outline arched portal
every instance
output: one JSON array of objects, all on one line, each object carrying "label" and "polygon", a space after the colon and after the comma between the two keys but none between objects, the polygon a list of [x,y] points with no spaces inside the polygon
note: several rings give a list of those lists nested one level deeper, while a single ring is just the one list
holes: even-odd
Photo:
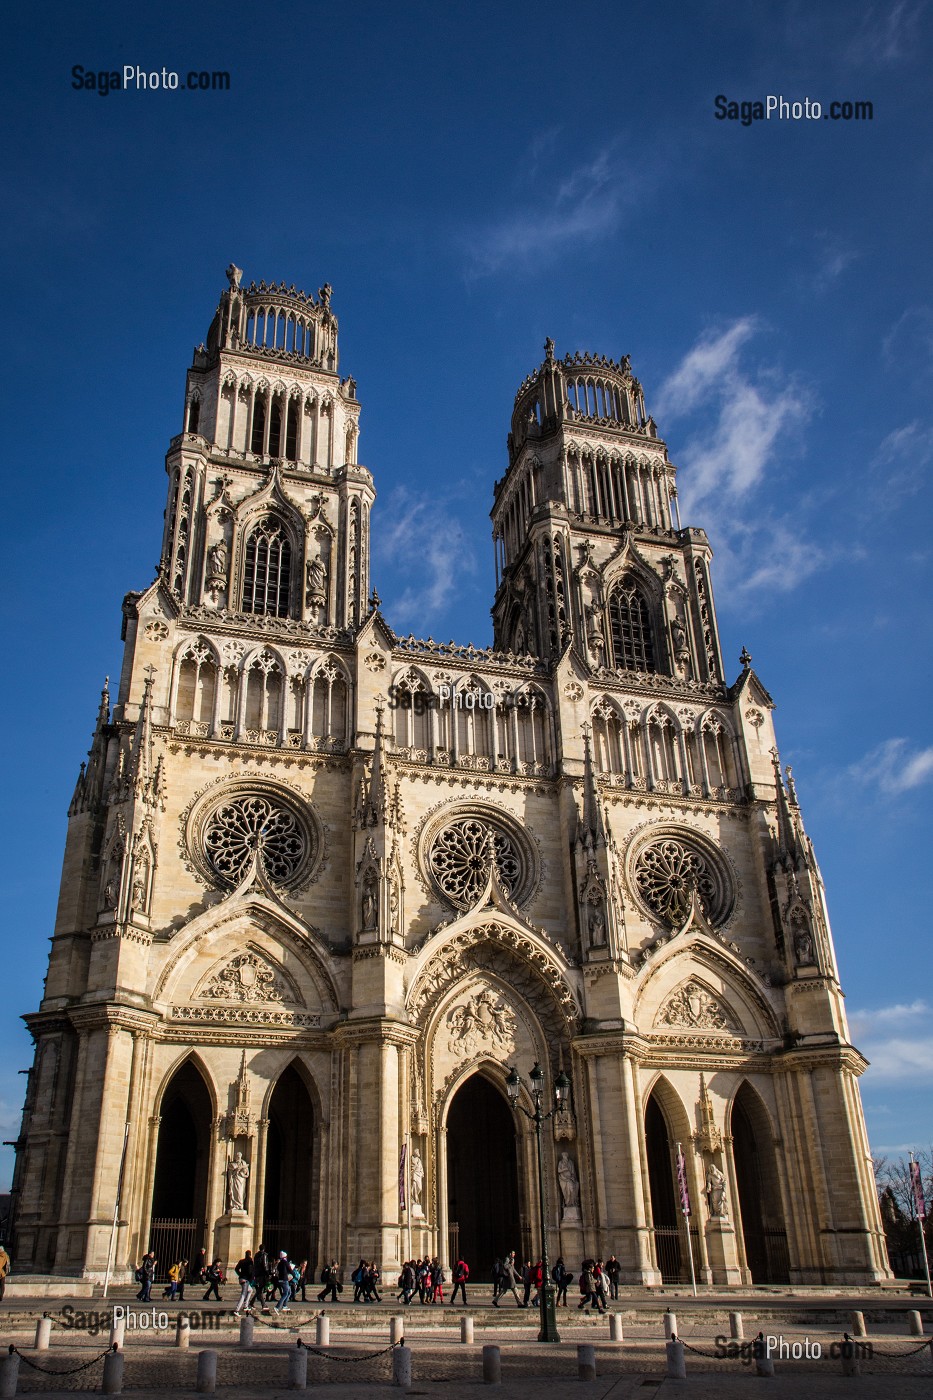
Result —
[{"label": "arched portal", "polygon": [[172,1077],[162,1096],[148,1247],[157,1257],[157,1277],[164,1278],[172,1264],[183,1257],[192,1260],[206,1241],[207,1199],[212,1109],[210,1095],[202,1076],[190,1059]]},{"label": "arched portal", "polygon": [[780,1284],[789,1282],[789,1265],[786,1234],[774,1146],[768,1117],[758,1095],[744,1082],[734,1100],[731,1117],[733,1153],[746,1264],[754,1284]]},{"label": "arched portal", "polygon": [[451,1257],[461,1252],[477,1282],[490,1279],[493,1260],[514,1249],[519,1255],[523,1248],[519,1202],[515,1123],[503,1094],[481,1073],[471,1075],[456,1092],[447,1116],[447,1191]]},{"label": "arched portal", "polygon": [[262,1236],[269,1251],[286,1250],[295,1261],[308,1260],[313,1268],[316,1257],[317,1213],[313,1195],[315,1138],[313,1104],[307,1087],[294,1065],[289,1065],[277,1082],[269,1104],[265,1164]]},{"label": "arched portal", "polygon": [[680,1282],[689,1275],[689,1261],[686,1255],[683,1223],[678,1209],[674,1177],[674,1147],[666,1116],[656,1096],[652,1093],[647,1103],[645,1115],[645,1135],[653,1229],[657,1265],[664,1283]]}]

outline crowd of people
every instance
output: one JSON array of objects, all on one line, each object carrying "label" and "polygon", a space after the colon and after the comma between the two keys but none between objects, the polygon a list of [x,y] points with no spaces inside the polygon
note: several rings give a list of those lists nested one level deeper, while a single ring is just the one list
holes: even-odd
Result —
[{"label": "crowd of people", "polygon": [[[288,1312],[293,1299],[308,1302],[308,1260],[295,1264],[284,1250],[270,1251],[261,1243],[254,1253],[247,1249],[234,1270],[241,1292],[233,1312],[238,1316],[257,1307],[263,1312]],[[444,1284],[451,1284],[448,1306],[467,1305],[468,1263],[458,1255],[449,1279],[437,1257],[406,1260],[397,1279],[397,1300],[403,1304],[444,1305]],[[543,1260],[519,1262],[514,1251],[494,1260],[492,1271],[492,1303],[496,1308],[509,1293],[519,1308],[539,1307],[545,1278]],[[220,1287],[228,1281],[220,1257],[210,1260],[203,1248],[191,1265],[185,1257],[171,1264],[163,1297],[184,1302],[186,1285],[208,1285],[202,1301],[222,1301]],[[610,1300],[618,1299],[621,1266],[613,1254],[605,1261],[588,1257],[580,1264],[578,1309],[605,1312]],[[354,1304],[382,1303],[381,1274],[375,1262],[361,1258],[350,1276]],[[339,1302],[344,1289],[342,1271],[336,1259],[322,1267],[317,1302]],[[149,1303],[158,1261],[153,1252],[146,1252],[136,1272],[137,1300]],[[560,1256],[550,1272],[558,1306],[568,1306],[568,1292],[576,1280]]]}]

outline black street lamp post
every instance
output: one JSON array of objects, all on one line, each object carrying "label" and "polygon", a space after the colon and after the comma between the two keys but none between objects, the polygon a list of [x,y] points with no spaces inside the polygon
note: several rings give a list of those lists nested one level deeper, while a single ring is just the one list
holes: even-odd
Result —
[{"label": "black street lamp post", "polygon": [[539,1224],[541,1240],[541,1260],[543,1276],[540,1297],[540,1328],[538,1338],[539,1342],[561,1342],[557,1329],[554,1286],[551,1278],[548,1253],[541,1126],[566,1104],[572,1084],[563,1069],[559,1072],[554,1085],[555,1107],[547,1113],[542,1112],[544,1072],[537,1061],[529,1073],[534,1111],[530,1112],[518,1102],[522,1079],[514,1067],[510,1068],[505,1081],[512,1110],[519,1109],[535,1125],[539,1198]]}]

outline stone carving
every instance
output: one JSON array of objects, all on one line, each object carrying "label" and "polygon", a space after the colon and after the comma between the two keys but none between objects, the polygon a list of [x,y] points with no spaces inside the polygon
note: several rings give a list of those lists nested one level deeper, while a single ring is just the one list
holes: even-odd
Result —
[{"label": "stone carving", "polygon": [[370,871],[365,879],[362,901],[362,925],[363,931],[372,931],[377,928],[379,907],[377,879],[374,873]]},{"label": "stone carving", "polygon": [[208,569],[209,581],[218,580],[226,582],[228,563],[228,553],[227,546],[224,540],[220,540],[211,546],[208,552]]},{"label": "stone carving", "polygon": [[235,291],[239,290],[243,273],[242,269],[231,263],[226,270],[226,274],[231,290]]},{"label": "stone carving", "polygon": [[706,1191],[709,1213],[712,1218],[728,1219],[728,1210],[725,1177],[721,1171],[714,1163],[710,1163],[707,1169],[706,1178]]},{"label": "stone carving", "polygon": [[146,638],[151,641],[160,642],[166,640],[169,635],[169,628],[165,623],[159,620],[155,620],[148,623],[144,629]]},{"label": "stone carving", "polygon": [[410,1184],[411,1210],[412,1216],[423,1216],[423,1209],[421,1200],[425,1174],[423,1160],[417,1146],[412,1149],[410,1164]]},{"label": "stone carving", "polygon": [[323,560],[318,557],[308,561],[306,568],[306,602],[309,607],[323,607],[326,602],[327,570]]},{"label": "stone carving", "polygon": [[795,932],[793,941],[796,961],[798,965],[811,966],[815,964],[815,956],[812,936],[805,925],[800,924]]},{"label": "stone carving", "polygon": [[231,1211],[245,1211],[246,1184],[250,1171],[248,1163],[244,1159],[241,1152],[237,1152],[227,1168],[227,1208]]},{"label": "stone carving", "polygon": [[296,1000],[284,980],[271,965],[251,950],[235,956],[209,980],[199,993],[200,997],[247,1003],[287,1003]]},{"label": "stone carving", "polygon": [[481,1050],[508,1053],[515,1048],[516,1016],[511,1007],[489,988],[484,988],[465,1002],[449,1011],[446,1019],[449,1032],[448,1048],[451,1053],[463,1056],[473,1056]]},{"label": "stone carving", "polygon": [[580,1217],[579,1205],[580,1195],[580,1184],[575,1165],[568,1152],[564,1150],[560,1157],[557,1170],[558,1181],[563,1203],[562,1221],[569,1223],[579,1221]]},{"label": "stone carving", "polygon": [[378,673],[385,669],[387,663],[384,655],[377,651],[370,651],[364,658],[364,663],[369,670],[374,673]]},{"label": "stone carving", "polygon": [[720,1150],[722,1143],[722,1135],[715,1122],[714,1112],[711,1097],[705,1079],[705,1075],[701,1072],[700,1077],[699,1117],[699,1131],[695,1137],[696,1144],[703,1150],[710,1153]]},{"label": "stone carving", "polygon": [[577,681],[568,681],[564,688],[564,695],[570,702],[575,703],[579,702],[583,698],[584,692],[583,688]]},{"label": "stone carving", "polygon": [[668,998],[655,1019],[655,1026],[727,1031],[735,1033],[737,1029],[717,998],[699,983],[692,979],[683,984]]}]

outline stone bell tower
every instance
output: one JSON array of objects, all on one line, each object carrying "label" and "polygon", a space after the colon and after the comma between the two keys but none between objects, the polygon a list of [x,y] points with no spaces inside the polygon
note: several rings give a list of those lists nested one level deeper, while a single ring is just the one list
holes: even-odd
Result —
[{"label": "stone bell tower", "polygon": [[[677,681],[720,682],[723,673],[708,573],[711,552],[703,530],[681,530],[677,507],[676,470],[645,406],[642,388],[625,355],[618,361],[579,352],[557,360],[552,340],[546,341],[544,362],[523,382],[516,397],[508,443],[509,463],[506,475],[496,485],[492,515],[497,567],[497,589],[493,611],[495,648],[556,659],[571,638],[591,671],[619,670],[666,675]],[[657,573],[665,575],[663,594],[657,587]],[[613,592],[613,583],[624,573],[624,583]]]},{"label": "stone bell tower", "polygon": [[232,266],[205,344],[197,347],[187,377],[184,433],[173,440],[166,464],[170,482],[160,573],[179,602],[212,613],[248,612],[293,619],[317,627],[356,628],[365,617],[369,564],[369,518],[374,495],[370,474],[356,463],[360,407],[353,378],[338,378],[337,320],[330,306],[331,288],[325,283],[316,299],[282,283],[241,286],[241,271]]}]

